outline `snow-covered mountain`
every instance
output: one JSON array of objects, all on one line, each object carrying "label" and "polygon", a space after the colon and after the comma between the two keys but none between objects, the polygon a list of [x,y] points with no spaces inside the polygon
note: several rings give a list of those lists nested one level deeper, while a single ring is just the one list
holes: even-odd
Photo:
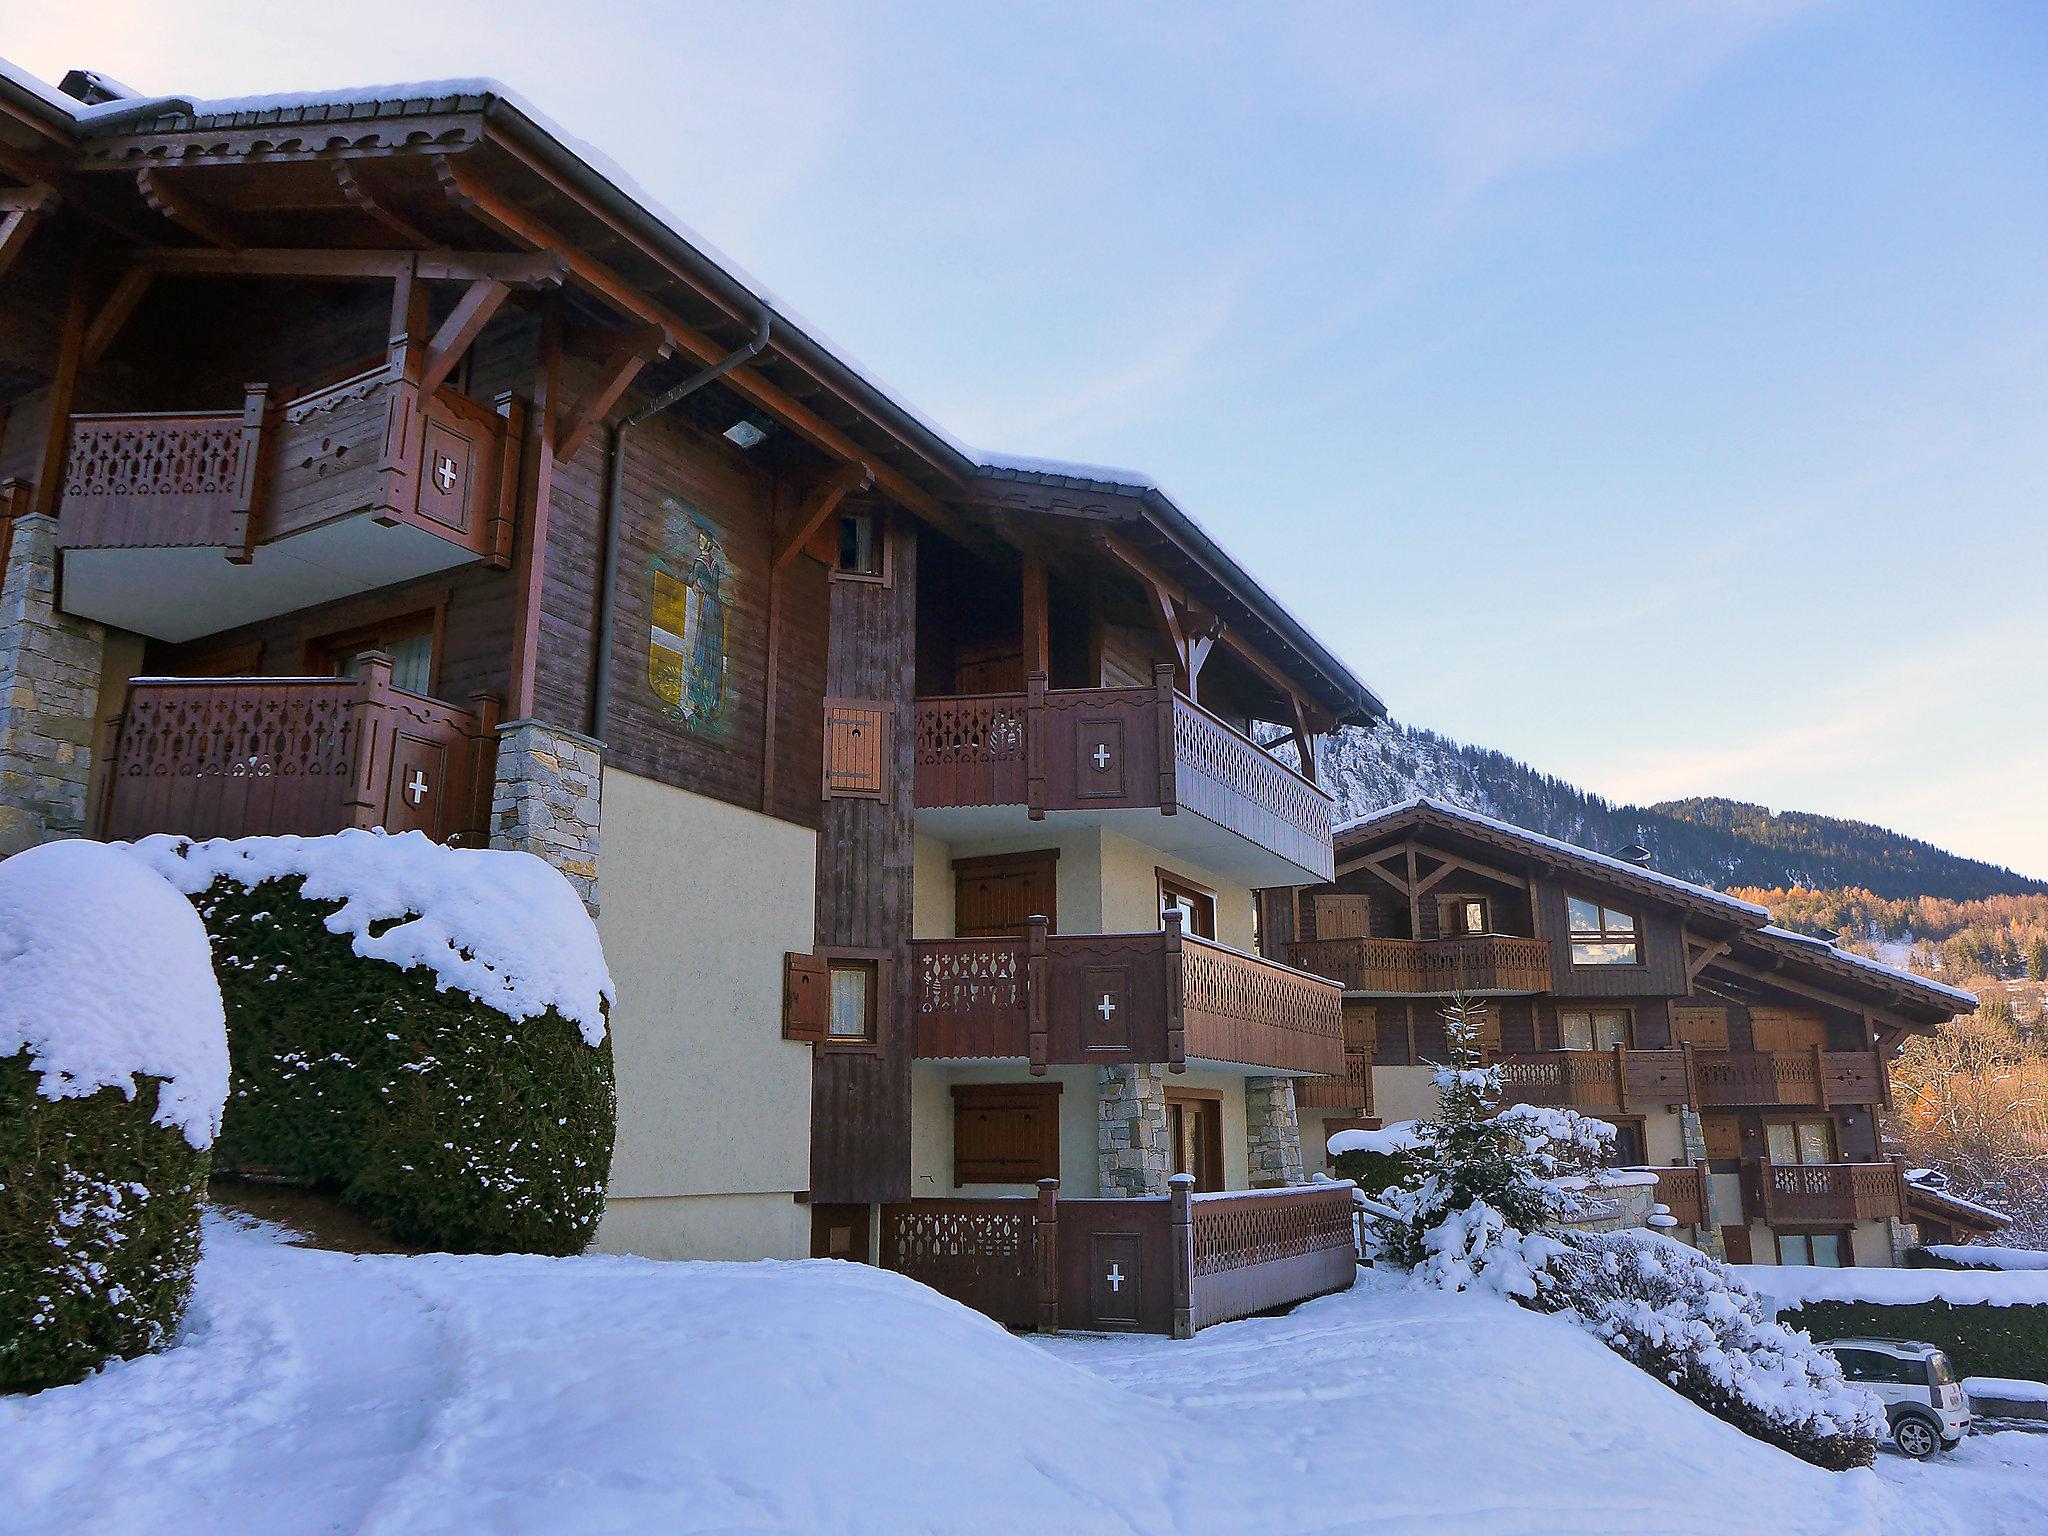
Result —
[{"label": "snow-covered mountain", "polygon": [[1611,853],[1633,843],[1650,848],[1661,871],[1714,886],[1864,887],[1890,899],[1927,895],[1960,899],[2048,890],[2048,886],[1998,866],[1960,856],[1874,825],[1805,812],[1778,812],[1744,802],[1713,798],[1672,801],[1649,806],[1616,804],[1504,754],[1463,744],[1423,729],[1391,724],[1374,732],[1348,728],[1327,739],[1319,760],[1325,785],[1337,797],[1342,820],[1423,794],[1598,851]]}]

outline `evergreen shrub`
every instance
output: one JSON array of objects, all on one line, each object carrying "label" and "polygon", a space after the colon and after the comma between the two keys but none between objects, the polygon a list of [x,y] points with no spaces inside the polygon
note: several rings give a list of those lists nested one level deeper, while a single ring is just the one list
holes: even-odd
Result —
[{"label": "evergreen shrub", "polygon": [[273,878],[249,886],[222,875],[194,898],[211,940],[227,1016],[232,1082],[216,1159],[222,1171],[260,1171],[332,1186],[403,1243],[462,1252],[578,1253],[591,1241],[604,1204],[616,1119],[610,1033],[594,1048],[558,1010],[519,1021],[461,991],[437,989],[435,972],[357,955],[349,934],[330,931],[325,922],[343,903],[305,898],[302,877]]}]

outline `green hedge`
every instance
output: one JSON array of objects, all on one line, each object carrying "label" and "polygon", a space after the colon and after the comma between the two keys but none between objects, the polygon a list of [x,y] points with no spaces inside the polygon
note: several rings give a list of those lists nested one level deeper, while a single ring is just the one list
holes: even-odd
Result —
[{"label": "green hedge", "polygon": [[1416,1166],[1412,1157],[1406,1154],[1351,1151],[1340,1154],[1334,1159],[1335,1177],[1355,1181],[1360,1191],[1369,1197],[1376,1196],[1383,1190],[1402,1184]]},{"label": "green hedge", "polygon": [[209,934],[227,1014],[232,1083],[214,1160],[223,1172],[257,1169],[332,1186],[402,1242],[463,1252],[580,1253],[593,1236],[604,1203],[616,1121],[610,1039],[593,1049],[558,1011],[516,1021],[459,991],[437,991],[433,972],[357,956],[347,935],[331,933],[323,922],[341,903],[305,900],[296,876],[247,887],[223,877],[194,899]]},{"label": "green hedge", "polygon": [[1817,1341],[1861,1335],[1932,1342],[1948,1353],[1959,1374],[2048,1380],[2048,1307],[2033,1305],[1992,1306],[1977,1304],[1954,1305],[1938,1299],[1923,1303],[1899,1305],[1813,1300],[1778,1314],[1784,1325],[1809,1331]]},{"label": "green hedge", "polygon": [[158,1084],[145,1078],[132,1101],[114,1087],[78,1099],[45,1099],[25,1053],[0,1060],[0,1391],[33,1390],[78,1381],[110,1358],[135,1356],[165,1344],[183,1315],[199,1253],[199,1212],[208,1172],[208,1155],[191,1147],[179,1129],[153,1124]]}]

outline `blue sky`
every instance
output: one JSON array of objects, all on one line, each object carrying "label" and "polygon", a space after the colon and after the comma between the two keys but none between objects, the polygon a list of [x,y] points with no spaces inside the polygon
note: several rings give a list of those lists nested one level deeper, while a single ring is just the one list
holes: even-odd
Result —
[{"label": "blue sky", "polygon": [[2016,3],[1117,6],[458,5],[362,3],[326,8],[152,0],[149,5],[74,3],[12,18],[1,50],[47,79],[85,63],[146,89],[218,94],[490,73],[620,160],[654,194],[955,435],[978,445],[1142,468],[1155,476],[1413,722],[1499,748],[1616,798],[1718,793],[1872,820],[2048,878],[2048,6]]}]

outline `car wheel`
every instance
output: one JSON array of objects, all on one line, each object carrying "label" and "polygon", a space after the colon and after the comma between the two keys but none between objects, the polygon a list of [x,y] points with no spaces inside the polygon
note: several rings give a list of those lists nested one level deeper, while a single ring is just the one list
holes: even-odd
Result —
[{"label": "car wheel", "polygon": [[1927,1420],[1917,1415],[1901,1415],[1893,1427],[1893,1440],[1900,1452],[1913,1459],[1924,1461],[1932,1458],[1941,1450],[1941,1437],[1936,1427]]}]

